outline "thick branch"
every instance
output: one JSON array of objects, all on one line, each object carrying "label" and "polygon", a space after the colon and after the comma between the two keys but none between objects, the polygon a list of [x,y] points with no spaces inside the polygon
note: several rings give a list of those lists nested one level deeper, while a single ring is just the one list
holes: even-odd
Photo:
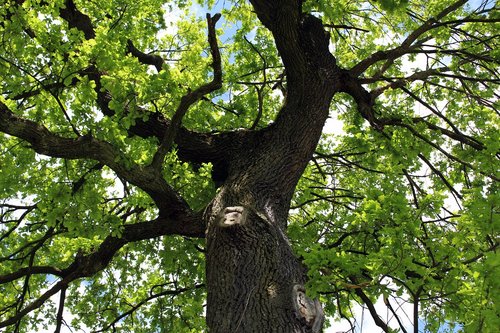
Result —
[{"label": "thick branch", "polygon": [[180,218],[191,211],[187,204],[166,182],[160,174],[154,172],[149,168],[138,165],[128,159],[122,152],[106,141],[99,140],[89,135],[81,136],[75,139],[62,137],[54,134],[45,127],[35,122],[21,118],[10,111],[6,105],[0,102],[0,131],[27,141],[37,153],[53,157],[69,159],[94,159],[114,170],[118,175],[147,192],[155,202],[160,210],[160,215]]},{"label": "thick branch", "polygon": [[136,48],[130,38],[127,42],[127,51],[129,52],[138,59],[141,63],[155,66],[156,70],[159,72],[161,71],[164,63],[164,61],[160,56],[156,55],[148,54],[144,53]]},{"label": "thick branch", "polygon": [[[178,130],[174,141],[177,145],[179,157],[186,161],[191,161],[196,163],[209,162],[216,164],[226,159],[223,153],[231,144],[239,139],[244,133],[237,132],[215,133],[201,133],[192,131],[180,126]],[[145,109],[141,109],[138,113],[142,115],[135,119],[134,124],[128,130],[129,136],[138,136],[142,138],[156,137],[161,142],[172,122],[159,112],[153,113]],[[98,104],[105,115],[110,116],[114,115],[114,111],[110,109],[108,105],[112,98],[108,91],[103,91],[100,82],[101,75],[94,66],[90,66],[78,72],[79,75],[86,76],[91,80],[96,82],[96,90]],[[58,82],[44,84],[41,88],[31,88],[12,97],[12,100],[18,100],[28,98],[39,94],[43,91],[49,91],[61,89],[68,86],[62,81]],[[79,79],[74,77],[69,86],[74,86],[80,83]],[[143,117],[144,113],[150,115],[145,121]]]},{"label": "thick branch", "polygon": [[66,297],[66,288],[62,288],[60,292],[60,295],[59,306],[56,318],[56,328],[54,333],[60,333],[62,325],[64,320],[63,318],[64,308]]},{"label": "thick branch", "polygon": [[374,128],[378,129],[380,128],[376,121],[376,118],[374,112],[374,103],[375,97],[362,86],[360,79],[352,76],[350,71],[344,71],[340,79],[341,85],[339,91],[344,92],[350,95],[355,101],[357,105],[357,109],[364,119],[365,118]]},{"label": "thick branch", "polygon": [[[91,136],[81,136],[76,139],[63,137],[54,134],[45,127],[35,122],[20,117],[11,112],[5,104],[0,101],[0,131],[22,139],[30,143],[35,151],[40,154],[55,157],[71,159],[77,159],[84,158],[97,160],[109,166],[119,174],[139,186],[141,182],[137,174],[128,170],[117,161],[124,161],[125,157],[109,143],[95,139]],[[133,181],[134,177],[137,180]]]},{"label": "thick branch", "polygon": [[[241,137],[241,133],[236,132],[224,133],[202,133],[194,132],[180,126],[176,131],[174,140],[177,145],[179,156],[185,161],[191,161],[197,163],[208,162],[212,162],[214,166],[222,164],[227,159],[224,153],[230,145]],[[154,136],[161,142],[172,125],[172,121],[165,118],[160,112],[152,113],[148,110],[141,108],[140,112],[141,116],[136,119],[134,126],[128,129],[129,135],[135,135],[145,138]],[[95,89],[97,96],[97,103],[105,116],[112,116],[116,113],[108,106],[112,99],[111,94],[101,85],[101,76],[102,74],[94,64],[90,65],[74,74],[87,77],[91,80],[95,81],[96,85]],[[64,79],[59,81],[50,83],[39,82],[40,88],[32,88],[11,98],[17,100],[31,97],[39,94],[43,91],[47,91],[52,92],[66,87],[68,85],[63,83]],[[70,20],[74,17],[83,16],[74,6],[72,8],[71,15],[67,13],[69,7],[64,10],[62,17],[66,20]],[[91,25],[85,24],[78,24],[74,23],[69,25],[78,29],[89,29]],[[214,56],[214,62],[215,68],[220,68],[220,56]],[[139,61],[144,61],[143,55],[147,56],[134,48],[134,54],[142,59]],[[74,86],[80,83],[80,78],[74,77],[69,85]],[[215,31],[213,31],[214,38],[211,38],[210,45],[216,45],[215,35]],[[215,71],[217,78],[222,76],[221,69]],[[144,114],[149,114],[147,120],[142,119]],[[85,20],[81,20],[77,22],[85,22]],[[85,36],[91,36],[88,32]],[[155,60],[159,64],[158,58]],[[193,96],[194,92],[189,95]],[[214,50],[218,50],[215,46]]]},{"label": "thick branch", "polygon": [[0,276],[0,284],[14,281],[28,275],[42,274],[46,275],[48,274],[60,277],[65,277],[76,271],[85,272],[83,276],[89,276],[96,267],[105,267],[111,258],[117,250],[127,243],[150,239],[166,235],[170,235],[174,234],[192,237],[204,237],[205,227],[200,214],[193,213],[188,219],[180,220],[170,220],[166,218],[159,218],[149,221],[125,225],[121,238],[111,237],[107,237],[96,252],[88,255],[79,257],[75,262],[66,269],[62,269],[51,266],[34,266],[21,268],[15,272]]},{"label": "thick branch", "polygon": [[60,14],[61,18],[62,18],[68,22],[70,28],[75,28],[83,32],[86,39],[91,39],[95,38],[95,32],[91,21],[89,17],[77,9],[75,3],[71,0],[66,0],[64,4],[65,8],[60,8]]},{"label": "thick branch", "polygon": [[62,276],[63,272],[62,270],[56,267],[48,266],[34,266],[30,267],[25,267],[20,269],[15,272],[3,275],[0,275],[0,285],[5,283],[14,281],[28,275],[42,274],[46,275],[48,274],[56,276]]},{"label": "thick branch", "polygon": [[[165,143],[161,149],[162,153],[155,160],[162,160],[161,155],[167,146],[169,146],[174,142],[178,145],[179,156],[185,160],[196,162],[212,162],[219,165],[225,158],[220,153],[227,149],[228,143],[237,140],[240,134],[235,132],[221,135],[215,134],[192,132],[180,126],[180,120],[189,107],[210,92],[220,88],[222,81],[221,61],[216,39],[215,26],[221,15],[217,14],[213,17],[207,17],[209,33],[209,42],[213,61],[214,77],[212,81],[187,94],[182,100],[172,121],[166,118],[160,113],[152,113],[147,110],[141,110],[141,117],[135,120],[135,125],[128,129],[130,135],[135,135],[145,138],[153,136]],[[61,13],[61,17],[67,21],[71,27],[75,27],[84,33],[87,39],[93,38],[95,35],[89,18],[77,9],[72,0],[67,0],[68,4],[66,10]],[[113,116],[114,112],[109,106],[113,96],[102,86],[101,79],[102,74],[93,64],[85,70],[85,74],[96,83],[97,103],[105,116]],[[153,65],[160,71],[163,61],[159,56],[146,54],[138,50],[129,39],[127,49],[143,63]],[[142,115],[149,114],[148,120],[144,121]]]},{"label": "thick branch", "polygon": [[302,0],[281,0],[277,1],[263,0],[250,0],[260,21],[272,32],[277,48],[286,70],[288,88],[291,95],[299,93],[308,88],[307,85],[311,79],[330,80],[337,68],[335,59],[329,51],[329,35],[324,29],[321,20],[316,17],[302,13]]},{"label": "thick branch", "polygon": [[[216,164],[228,159],[226,153],[234,143],[239,141],[249,133],[243,131],[239,131],[216,133],[202,133],[189,130],[181,125],[176,133],[175,142],[177,144],[178,154],[181,159],[185,161],[191,161],[196,163],[209,162]],[[156,137],[161,142],[171,124],[170,120],[166,118],[160,113],[150,113],[149,118],[145,121],[141,118],[137,119],[135,125],[129,128],[129,133],[143,138],[152,137]]]}]

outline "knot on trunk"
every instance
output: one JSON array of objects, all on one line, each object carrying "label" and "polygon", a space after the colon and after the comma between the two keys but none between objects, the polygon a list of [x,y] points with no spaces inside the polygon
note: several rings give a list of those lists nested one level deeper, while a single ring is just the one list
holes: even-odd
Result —
[{"label": "knot on trunk", "polygon": [[225,207],[219,214],[217,218],[217,226],[221,228],[230,228],[238,226],[245,226],[248,224],[252,214],[259,220],[269,223],[267,217],[263,214],[259,213],[253,209],[248,207],[241,206]]},{"label": "knot on trunk", "polygon": [[296,284],[293,288],[292,295],[293,299],[292,301],[294,306],[295,314],[304,326],[306,326],[307,332],[314,333],[321,333],[324,319],[324,314],[320,302],[316,299],[313,300],[306,295],[305,289],[302,285]]},{"label": "knot on trunk", "polygon": [[217,225],[222,228],[227,228],[237,226],[242,226],[248,223],[248,209],[242,206],[236,206],[234,207],[227,207],[222,210],[219,215],[217,221]]}]

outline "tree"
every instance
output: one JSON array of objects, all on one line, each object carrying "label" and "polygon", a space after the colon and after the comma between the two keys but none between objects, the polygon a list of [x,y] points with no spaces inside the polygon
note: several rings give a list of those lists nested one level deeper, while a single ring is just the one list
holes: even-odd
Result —
[{"label": "tree", "polygon": [[[0,326],[11,332],[25,332],[52,324],[59,333],[65,324],[77,330],[143,332],[198,332],[208,327],[209,332],[320,332],[325,318],[352,318],[352,304],[364,304],[382,331],[389,332],[393,326],[407,332],[399,306],[404,301],[413,305],[413,332],[456,326],[470,332],[487,332],[499,327],[499,194],[499,13],[495,1],[395,1],[308,1],[292,0],[208,1],[196,6],[187,1],[121,0],[104,2],[72,0],[8,0],[1,6],[0,189]],[[333,134],[321,133],[329,116],[344,126]],[[373,304],[381,297],[393,321],[384,320]],[[189,11],[222,12],[201,18]]]}]

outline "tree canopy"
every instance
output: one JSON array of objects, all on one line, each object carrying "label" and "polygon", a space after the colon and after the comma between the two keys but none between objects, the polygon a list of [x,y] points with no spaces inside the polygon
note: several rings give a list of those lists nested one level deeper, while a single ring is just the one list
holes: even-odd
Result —
[{"label": "tree canopy", "polygon": [[[500,326],[499,189],[500,128],[499,111],[500,14],[496,0],[264,1],[115,0],[111,1],[56,0],[6,0],[0,7],[0,326],[11,332],[29,332],[50,326],[58,332],[66,325],[74,331],[173,332],[200,332],[206,330],[206,233],[213,200],[224,191],[252,188],[253,193],[283,193],[265,218],[279,226],[297,257],[307,268],[307,295],[322,302],[328,325],[338,319],[348,319],[354,332],[353,306],[363,304],[383,331],[409,330],[404,322],[411,321],[413,331],[462,330],[466,332],[492,332]],[[269,165],[276,177],[261,182],[245,170]],[[413,313],[401,313],[402,303],[412,304]],[[382,314],[374,305],[380,298],[387,308]],[[312,112],[326,104],[328,114]],[[288,133],[284,144],[275,133]],[[288,161],[276,168],[271,167],[276,160]],[[246,163],[236,157],[248,152]]]}]

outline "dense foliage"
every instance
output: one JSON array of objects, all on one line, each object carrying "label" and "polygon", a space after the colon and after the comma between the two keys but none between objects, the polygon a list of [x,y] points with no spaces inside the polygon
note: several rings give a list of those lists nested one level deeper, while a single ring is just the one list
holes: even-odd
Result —
[{"label": "dense foliage", "polygon": [[[244,1],[190,1],[136,0],[96,1],[70,0],[5,0],[0,7],[0,326],[14,333],[69,326],[74,330],[144,332],[199,332],[205,330],[204,235],[180,226],[143,230],[163,217],[158,213],[184,200],[194,212],[203,212],[223,181],[212,163],[194,159],[180,147],[190,137],[196,145],[198,136],[261,130],[273,124],[287,95],[287,76],[272,33],[260,23],[251,4]],[[308,268],[308,292],[321,300],[330,323],[339,318],[349,319],[354,332],[353,307],[358,303],[366,306],[381,330],[407,329],[408,316],[413,328],[434,332],[443,327],[471,332],[492,332],[500,326],[499,189],[499,113],[500,11],[493,0],[308,1],[301,8],[321,19],[330,39],[330,49],[338,64],[364,88],[336,93],[331,104],[330,120],[292,199],[287,233],[294,250]],[[155,157],[164,161],[156,179],[145,179]],[[219,16],[205,17],[205,13],[222,13],[216,29],[218,43],[206,38]],[[208,87],[217,80],[217,61],[222,65],[222,87]],[[378,314],[374,304],[381,298],[388,310]],[[402,303],[412,303],[414,313],[399,312]],[[155,195],[167,187],[168,196]],[[385,312],[393,318],[388,325]]]}]

